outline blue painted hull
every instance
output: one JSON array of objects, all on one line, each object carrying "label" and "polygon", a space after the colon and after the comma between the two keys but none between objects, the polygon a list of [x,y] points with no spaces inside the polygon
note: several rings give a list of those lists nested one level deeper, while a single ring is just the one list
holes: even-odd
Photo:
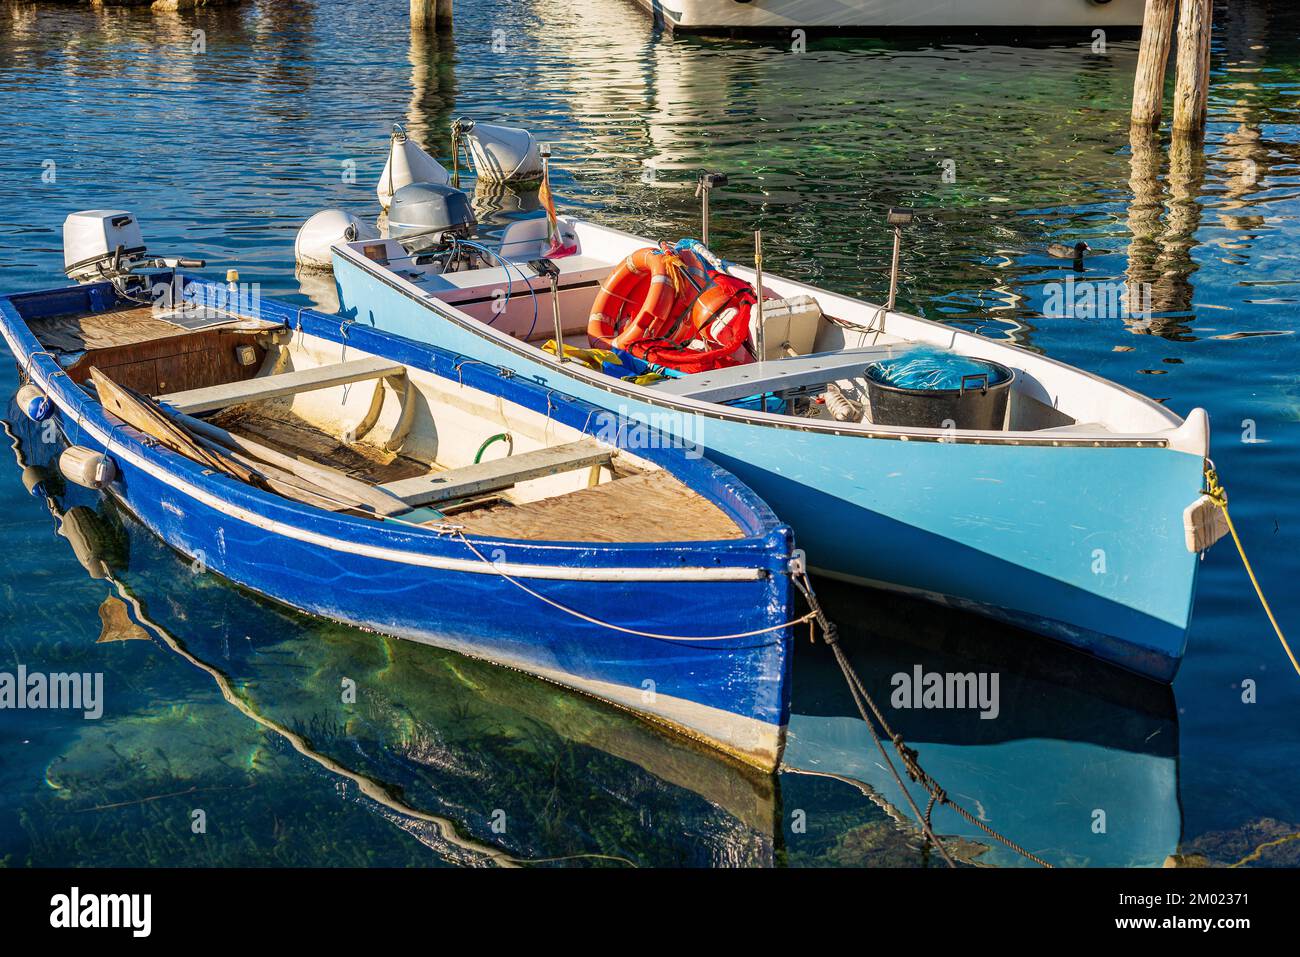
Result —
[{"label": "blue painted hull", "polygon": [[[634,454],[657,463],[731,515],[746,536],[733,541],[629,545],[473,539],[475,547],[545,598],[598,620],[675,639],[666,640],[627,634],[580,619],[528,594],[474,554],[463,540],[424,527],[400,526],[316,510],[205,471],[188,459],[139,440],[68,379],[27,329],[25,319],[86,309],[92,294],[108,305],[103,286],[0,298],[0,324],[21,365],[53,401],[65,433],[74,443],[107,452],[118,471],[107,490],[165,542],[222,577],[305,612],[393,635],[438,645],[527,671],[638,712],[768,770],[778,764],[789,712],[789,627],[748,638],[690,641],[781,626],[795,617],[788,566],[793,544],[791,533],[751,491],[708,461],[689,459],[680,448],[638,449]],[[454,357],[433,347],[361,329],[341,330],[337,320],[263,300],[261,318],[286,322],[307,334],[353,347],[458,380],[519,405],[549,412],[556,421],[584,430],[596,410],[482,366],[458,368]],[[708,577],[686,575],[690,569],[705,569]]]},{"label": "blue painted hull", "polygon": [[435,344],[462,355],[506,368],[633,420],[649,422],[701,446],[708,456],[751,486],[792,526],[814,569],[832,577],[910,592],[1048,635],[1156,680],[1172,681],[1185,648],[1199,557],[1186,549],[1181,514],[1199,496],[1204,461],[1198,456],[1165,448],[914,442],[805,429],[773,426],[719,405],[704,414],[616,380],[594,381],[468,319],[446,311],[335,255],[335,273],[343,315],[356,322]]}]

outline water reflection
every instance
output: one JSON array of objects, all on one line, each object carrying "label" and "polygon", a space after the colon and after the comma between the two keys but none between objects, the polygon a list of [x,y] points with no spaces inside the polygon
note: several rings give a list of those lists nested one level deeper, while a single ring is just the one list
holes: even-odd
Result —
[{"label": "water reflection", "polygon": [[[1178,722],[1171,690],[1033,636],[898,596],[860,591],[825,581],[818,586],[829,612],[842,624],[842,644],[867,688],[897,732],[919,752],[921,765],[947,792],[991,826],[1055,865],[1158,866],[1178,850],[1182,824],[1178,793]],[[908,806],[867,733],[829,655],[804,655],[796,662],[794,706],[786,762],[795,768],[860,780],[905,815]],[[900,673],[911,678],[919,667],[922,673],[997,675],[996,716],[984,719],[979,708],[929,710],[891,706]],[[947,810],[934,811],[936,832],[956,836],[976,863],[1012,866],[1026,861]],[[913,787],[913,799],[924,809],[928,795]]]},{"label": "water reflection", "polygon": [[430,152],[436,155],[445,152],[457,100],[455,65],[456,42],[453,32],[414,31],[410,33],[408,55],[411,71],[410,98],[406,113],[406,130]]},{"label": "water reflection", "polygon": [[[69,209],[122,206],[138,213],[153,249],[208,258],[215,276],[232,265],[264,291],[331,308],[332,282],[299,285],[291,263],[294,233],[311,212],[336,205],[370,218],[391,122],[402,120],[442,158],[448,121],[458,114],[526,126],[554,145],[559,207],[623,229],[673,238],[698,232],[695,171],[723,168],[735,184],[716,197],[713,226],[724,255],[747,258],[754,226],[765,228],[769,268],[841,291],[880,299],[887,286],[889,204],[923,211],[905,243],[902,304],[916,312],[1023,344],[1136,388],[1150,387],[1143,371],[1165,371],[1158,396],[1180,412],[1204,404],[1215,421],[1214,458],[1233,485],[1234,511],[1258,570],[1274,584],[1295,575],[1297,510],[1280,478],[1299,469],[1296,336],[1295,245],[1300,160],[1295,104],[1300,87],[1300,9],[1250,0],[1218,5],[1210,110],[1203,159],[1156,138],[1129,142],[1128,110],[1136,45],[1112,42],[1104,58],[1086,42],[1008,47],[821,39],[800,55],[770,41],[680,39],[656,33],[622,0],[503,0],[459,7],[455,34],[412,42],[406,7],[323,0],[302,7],[265,0],[230,9],[157,16],[139,10],[22,3],[0,6],[0,113],[1,280],[5,289],[45,288],[61,275],[59,225]],[[293,618],[201,578],[135,531],[124,577],[152,614],[286,728],[321,729],[308,737],[340,765],[402,788],[414,806],[470,825],[474,838],[497,847],[485,815],[523,793],[543,796],[509,831],[512,853],[608,852],[643,863],[739,860],[799,864],[927,861],[913,831],[839,779],[788,773],[768,790],[728,771],[693,766],[632,726],[515,678],[450,671],[445,658]],[[81,571],[98,503],[70,498],[57,538],[14,474],[5,485],[0,645],[13,657],[110,670],[127,716],[101,728],[67,727],[40,715],[6,734],[0,784],[20,815],[0,820],[0,860],[193,863],[187,822],[169,817],[170,798],[106,812],[70,811],[202,787],[221,797],[228,838],[210,845],[212,863],[428,863],[435,855],[354,791],[283,745],[225,703],[207,676],[144,640],[99,642],[107,585]],[[1156,861],[1175,833],[1167,786],[1178,778],[1191,843],[1265,818],[1295,830],[1294,721],[1295,689],[1275,682],[1254,708],[1223,708],[1227,685],[1278,663],[1265,626],[1243,602],[1236,557],[1216,550],[1207,557],[1177,699],[1187,713],[1170,729],[1165,708],[1124,702],[1087,674],[1038,677],[993,653],[930,648],[922,615],[897,640],[859,635],[854,653],[864,676],[921,662],[1004,671],[1027,715],[1003,741],[981,726],[899,721],[942,782],[982,796],[990,819],[1063,860]],[[901,797],[863,765],[839,679],[820,650],[800,644],[795,667],[797,731],[845,734],[827,740],[828,773],[863,777],[886,809]],[[1145,319],[1047,317],[1044,290],[1073,274],[1044,247],[1082,239],[1091,244],[1087,280],[1150,280],[1165,310]],[[355,668],[382,712],[351,717],[365,735],[338,734],[337,673]],[[1110,840],[1080,832],[1078,812],[1096,793],[1088,769],[1107,790]],[[1050,790],[1034,769],[1057,757],[1071,790],[1036,832],[1036,812]],[[533,196],[477,194],[488,228],[529,211]],[[893,603],[848,599],[839,617],[868,623]],[[404,743],[401,728],[436,737],[438,749]],[[1300,608],[1272,586],[1283,621]],[[976,834],[971,860],[999,860]],[[193,28],[206,30],[207,54],[192,55]],[[41,182],[43,160],[57,160],[58,182]],[[1155,748],[1178,732],[1179,760]],[[496,29],[505,30],[509,56],[491,50]],[[808,812],[805,833],[790,830],[798,809]],[[1134,819],[1150,821],[1150,834],[1132,839]],[[1263,441],[1240,442],[1243,419]]]},{"label": "water reflection", "polygon": [[[232,711],[209,718],[236,728],[242,715],[344,784],[354,786],[351,796],[449,861],[510,864],[562,857],[575,863],[759,865],[772,864],[777,781],[716,756],[712,751],[661,733],[620,712],[516,672],[418,644],[366,634],[341,625],[303,618],[196,571],[110,502],[62,480],[55,464],[62,443],[45,444],[14,406],[7,431],[26,482],[47,505],[78,561],[93,579],[106,580],[111,589],[99,613],[105,631],[119,639],[134,628],[209,677]],[[124,761],[154,749],[181,779],[205,779],[204,764],[239,760],[209,742],[167,739],[177,728],[160,721],[154,738],[152,713],[169,711],[171,694],[132,713],[111,713],[50,766],[65,801],[114,804],[102,759],[91,773],[79,766],[98,731],[119,745],[126,725],[131,742]],[[281,787],[274,775],[261,778],[254,759],[248,770],[255,785]],[[493,826],[497,813],[508,823],[500,833]]]}]

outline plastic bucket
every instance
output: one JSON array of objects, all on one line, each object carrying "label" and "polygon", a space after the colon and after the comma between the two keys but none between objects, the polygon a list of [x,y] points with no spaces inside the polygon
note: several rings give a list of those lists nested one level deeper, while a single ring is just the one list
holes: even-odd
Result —
[{"label": "plastic bucket", "polygon": [[892,426],[927,428],[951,428],[981,431],[1002,431],[1005,427],[1010,390],[1015,378],[1013,370],[992,361],[960,357],[963,363],[972,367],[972,371],[959,373],[957,388],[908,388],[890,383],[890,366],[885,362],[872,363],[866,370],[866,382],[873,423]]}]

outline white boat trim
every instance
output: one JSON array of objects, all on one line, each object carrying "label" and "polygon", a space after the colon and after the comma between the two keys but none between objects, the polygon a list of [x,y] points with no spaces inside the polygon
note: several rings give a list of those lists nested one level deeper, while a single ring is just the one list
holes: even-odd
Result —
[{"label": "white boat trim", "polygon": [[[1011,344],[981,337],[919,317],[893,312],[884,319],[931,332],[930,344],[952,346],[964,338],[991,350],[1010,350],[1073,376],[1081,376],[1103,388],[1139,402],[1168,424],[1168,428],[1153,432],[1121,433],[1101,430],[1059,431],[958,431],[793,418],[779,413],[737,409],[617,380],[577,363],[565,364],[566,373],[597,389],[660,407],[718,419],[789,429],[863,438],[966,444],[1102,448],[1129,447],[1167,448],[1204,457],[1208,451],[1208,422],[1202,410],[1193,410],[1186,420],[1148,397],[1088,371]],[[530,361],[541,361],[546,353],[506,332],[489,326],[390,269],[368,259],[352,245],[341,242],[334,247],[335,254],[368,275],[429,308],[469,332],[489,340]],[[765,286],[776,281],[820,298],[874,308],[870,304],[779,276],[765,274]],[[565,224],[616,236],[638,247],[648,241],[626,232],[562,216]],[[735,276],[753,281],[752,271],[737,267],[731,270]]]}]

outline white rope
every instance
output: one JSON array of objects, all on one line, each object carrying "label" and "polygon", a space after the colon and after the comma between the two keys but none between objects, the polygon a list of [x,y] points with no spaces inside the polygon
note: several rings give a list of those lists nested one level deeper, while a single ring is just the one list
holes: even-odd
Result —
[{"label": "white rope", "polygon": [[778,631],[812,621],[816,613],[811,612],[797,619],[777,625],[745,632],[718,636],[676,636],[646,632],[617,625],[592,617],[555,601],[529,588],[498,568],[495,563],[482,554],[460,531],[453,531],[454,536],[460,539],[475,556],[494,569],[497,574],[526,593],[559,610],[589,623],[623,633],[658,640],[688,642],[712,642],[753,637]]}]

